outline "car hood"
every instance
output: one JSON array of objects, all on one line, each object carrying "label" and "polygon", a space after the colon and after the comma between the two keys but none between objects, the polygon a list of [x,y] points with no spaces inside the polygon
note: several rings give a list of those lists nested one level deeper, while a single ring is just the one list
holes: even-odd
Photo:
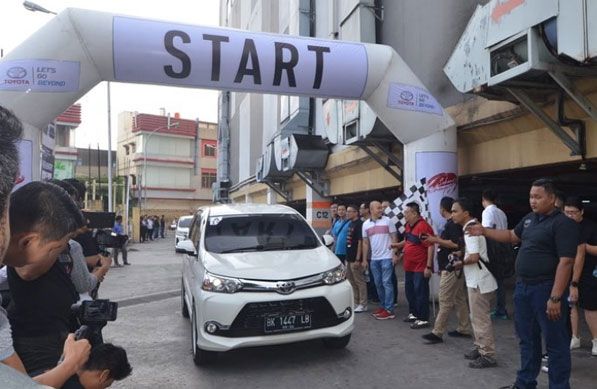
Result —
[{"label": "car hood", "polygon": [[273,281],[294,279],[308,276],[330,270],[341,264],[339,260],[327,247],[323,246],[313,249],[234,253],[219,254],[204,252],[203,259],[205,269],[211,273],[219,275],[245,279]]}]

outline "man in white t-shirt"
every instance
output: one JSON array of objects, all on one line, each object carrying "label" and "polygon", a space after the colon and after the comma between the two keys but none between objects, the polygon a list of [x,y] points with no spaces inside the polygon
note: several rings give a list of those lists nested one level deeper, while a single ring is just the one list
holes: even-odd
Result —
[{"label": "man in white t-shirt", "polygon": [[373,312],[373,316],[377,319],[381,320],[392,319],[396,318],[393,312],[394,304],[394,290],[392,282],[392,275],[394,271],[393,261],[395,254],[391,248],[391,243],[397,243],[397,231],[395,226],[388,217],[383,216],[383,208],[381,203],[373,200],[370,204],[370,210],[371,218],[365,221],[362,228],[362,255],[364,268],[369,264],[376,286],[380,302],[380,308]]},{"label": "man in white t-shirt", "polygon": [[471,216],[472,204],[468,199],[462,198],[454,202],[452,208],[452,220],[464,228],[465,251],[463,259],[453,263],[456,269],[463,268],[468,292],[471,315],[471,322],[475,338],[475,347],[469,352],[465,354],[465,358],[471,360],[468,367],[475,368],[482,368],[493,367],[497,365],[495,358],[495,338],[490,313],[490,303],[497,286],[496,280],[484,264],[489,262],[485,238],[481,236],[472,236],[466,233],[466,228],[479,222]]},{"label": "man in white t-shirt", "polygon": [[[484,208],[481,221],[483,227],[492,229],[505,230],[508,228],[508,223],[506,214],[499,208],[495,204],[497,196],[495,192],[490,189],[485,189],[482,194],[482,204]],[[503,280],[498,279],[497,282],[498,288],[496,298],[496,308],[491,313],[491,317],[506,320],[509,318],[506,308],[506,301],[505,290],[503,286]]]}]

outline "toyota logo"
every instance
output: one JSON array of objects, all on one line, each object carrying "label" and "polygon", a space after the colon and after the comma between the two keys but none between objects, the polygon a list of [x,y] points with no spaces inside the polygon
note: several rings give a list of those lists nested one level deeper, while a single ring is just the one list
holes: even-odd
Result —
[{"label": "toyota logo", "polygon": [[25,68],[21,67],[12,67],[7,70],[7,76],[14,79],[20,79],[24,78],[27,74],[27,70]]},{"label": "toyota logo", "polygon": [[281,281],[283,282],[278,282],[276,285],[276,291],[281,294],[290,294],[294,292],[296,288],[295,283],[291,281]]},{"label": "toyota logo", "polygon": [[404,100],[411,101],[414,97],[413,93],[408,91],[403,91],[400,93],[400,97]]}]

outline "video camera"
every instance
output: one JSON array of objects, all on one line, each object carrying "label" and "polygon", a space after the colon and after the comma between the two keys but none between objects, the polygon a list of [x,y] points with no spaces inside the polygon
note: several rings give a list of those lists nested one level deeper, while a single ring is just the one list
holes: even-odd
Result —
[{"label": "video camera", "polygon": [[112,212],[89,212],[83,211],[83,215],[88,222],[87,226],[88,228],[97,230],[94,236],[95,240],[101,251],[105,252],[107,248],[122,248],[128,239],[128,236],[118,235],[113,234],[111,230],[114,226],[116,213]]},{"label": "video camera", "polygon": [[84,301],[79,305],[73,306],[72,310],[75,315],[80,326],[75,333],[76,340],[83,339],[87,339],[90,343],[92,347],[103,343],[103,339],[101,331],[107,324],[108,321],[115,321],[117,317],[118,304],[105,299],[99,299],[95,300],[88,300]]}]

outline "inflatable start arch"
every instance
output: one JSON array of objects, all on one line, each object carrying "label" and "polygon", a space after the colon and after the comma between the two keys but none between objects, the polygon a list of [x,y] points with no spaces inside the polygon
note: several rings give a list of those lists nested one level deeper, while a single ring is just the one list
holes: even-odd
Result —
[{"label": "inflatable start arch", "polygon": [[[364,100],[399,141],[404,144],[404,186],[408,187],[419,178],[450,177],[450,192],[438,191],[437,196],[456,193],[456,134],[454,122],[397,53],[390,46],[276,34],[258,33],[222,28],[206,27],[143,19],[87,10],[70,8],[63,11],[0,61],[0,104],[13,110],[24,123],[40,130],[101,81],[128,82],[247,92],[345,99]],[[439,200],[430,196],[431,207],[435,209]]]}]

